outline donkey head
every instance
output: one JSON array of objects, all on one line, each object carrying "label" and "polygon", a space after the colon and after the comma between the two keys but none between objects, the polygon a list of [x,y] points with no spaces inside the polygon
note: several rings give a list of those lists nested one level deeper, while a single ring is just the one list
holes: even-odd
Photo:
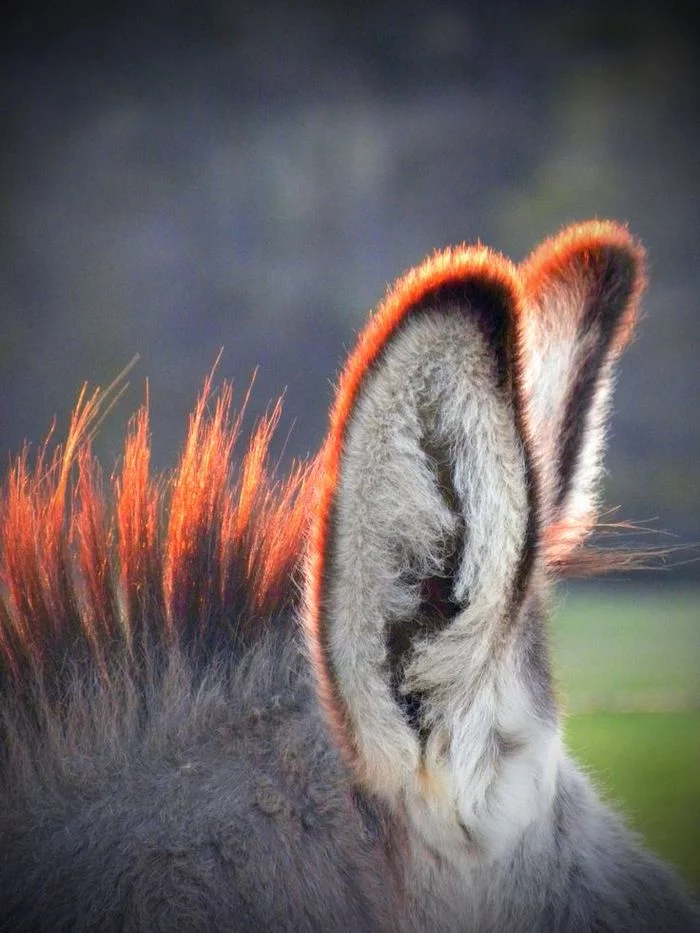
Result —
[{"label": "donkey head", "polygon": [[[592,221],[569,228],[544,244],[520,266],[481,246],[441,251],[397,282],[368,323],[340,378],[328,438],[317,460],[277,487],[262,466],[276,414],[254,433],[235,487],[228,482],[237,422],[230,425],[228,389],[207,418],[209,382],[193,416],[181,464],[170,480],[151,480],[146,412],[137,417],[107,497],[86,443],[97,408],[96,395],[77,409],[64,451],[32,472],[21,456],[0,499],[0,890],[0,929],[150,929],[635,930],[700,930],[670,874],[628,838],[563,753],[547,648],[545,598],[558,572],[591,567],[584,544],[595,524],[605,418],[615,362],[632,333],[643,283],[644,253],[623,227]],[[63,518],[74,457],[78,476],[68,524]],[[299,616],[314,677],[299,649]]]},{"label": "donkey head", "polygon": [[616,359],[632,332],[643,282],[643,252],[623,227],[592,221],[569,228],[540,247],[520,267],[481,245],[439,252],[397,282],[367,325],[341,376],[322,459],[321,482],[309,548],[304,619],[319,695],[330,729],[361,784],[404,814],[422,841],[438,852],[496,857],[553,801],[560,741],[541,609],[548,579],[584,541],[596,521],[596,494],[606,409]]}]

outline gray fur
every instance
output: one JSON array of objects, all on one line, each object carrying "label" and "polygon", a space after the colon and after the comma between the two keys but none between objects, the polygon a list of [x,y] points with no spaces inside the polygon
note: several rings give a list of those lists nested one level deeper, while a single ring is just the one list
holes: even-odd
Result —
[{"label": "gray fur", "polygon": [[[315,637],[293,577],[234,653],[218,641],[208,657],[175,643],[136,674],[126,658],[108,687],[76,663],[63,678],[59,703],[34,691],[2,691],[0,797],[0,931],[53,931],[372,931],[512,933],[687,933],[700,930],[700,915],[673,872],[641,847],[562,750],[547,647],[546,612],[549,570],[533,530],[533,438],[521,427],[517,372],[503,381],[478,316],[451,303],[426,307],[388,344],[367,375],[347,428],[322,612],[355,760],[329,722],[330,697],[313,662]],[[436,603],[421,608],[421,586],[449,570],[450,613],[429,625]],[[409,629],[408,649],[392,672],[387,635],[390,626],[425,611],[426,623]],[[434,464],[426,451],[447,452],[451,462]],[[599,378],[608,380],[611,362],[601,358]]]}]

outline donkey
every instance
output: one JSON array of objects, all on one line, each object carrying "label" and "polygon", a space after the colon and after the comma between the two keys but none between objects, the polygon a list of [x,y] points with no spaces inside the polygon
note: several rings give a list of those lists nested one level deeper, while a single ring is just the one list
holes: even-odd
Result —
[{"label": "donkey", "polygon": [[440,251],[398,280],[369,321],[339,380],[326,441],[318,457],[280,481],[266,464],[279,406],[257,426],[234,477],[232,467],[240,419],[232,416],[230,385],[213,400],[211,375],[193,414],[179,467],[168,478],[150,476],[148,409],[132,418],[119,468],[104,481],[89,444],[108,396],[81,394],[65,444],[50,457],[45,444],[32,466],[26,448],[9,469],[1,503],[0,698],[0,930],[18,931],[529,931],[698,931],[700,914],[671,870],[643,849],[603,803],[564,751],[548,653],[547,592],[557,575],[613,565],[620,555],[587,553],[586,542],[596,523],[596,491],[614,366],[635,325],[644,277],[644,250],[621,225],[597,221],[571,226],[539,247],[519,266],[480,244]]}]

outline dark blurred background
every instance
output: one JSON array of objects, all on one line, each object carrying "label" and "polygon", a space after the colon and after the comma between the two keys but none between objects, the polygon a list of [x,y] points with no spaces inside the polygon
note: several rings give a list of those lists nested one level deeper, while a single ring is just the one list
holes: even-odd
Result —
[{"label": "dark blurred background", "polygon": [[[242,396],[256,365],[259,371],[250,409],[253,416],[286,389],[281,437],[285,459],[315,451],[323,434],[332,381],[356,331],[391,280],[435,247],[478,238],[520,260],[542,238],[571,221],[596,215],[626,221],[649,249],[651,278],[643,325],[621,368],[611,435],[605,499],[625,517],[671,531],[683,542],[700,541],[700,370],[697,359],[700,346],[698,16],[690,4],[512,2],[404,4],[240,3],[212,0],[80,5],[69,1],[53,6],[19,2],[6,16],[0,39],[1,118],[0,163],[0,451],[18,451],[24,438],[42,441],[55,414],[62,431],[82,381],[106,385],[136,352],[141,356],[127,393],[102,428],[98,448],[109,466],[118,455],[123,430],[149,379],[156,467],[173,465],[197,391],[223,345],[219,377],[233,378]],[[698,578],[700,563],[678,559],[672,576]]]}]

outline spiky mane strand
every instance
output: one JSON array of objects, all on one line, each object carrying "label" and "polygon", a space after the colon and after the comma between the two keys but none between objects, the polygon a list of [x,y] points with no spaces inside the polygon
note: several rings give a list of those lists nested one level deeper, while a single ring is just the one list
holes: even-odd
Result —
[{"label": "spiky mane strand", "polygon": [[233,658],[265,619],[288,610],[298,594],[293,577],[303,538],[312,464],[297,464],[286,481],[278,481],[268,465],[269,444],[281,413],[279,403],[260,421],[244,453],[236,479],[231,475],[241,418],[232,416],[232,391],[226,384],[214,401],[210,375],[193,412],[178,468],[169,476],[151,476],[148,404],[131,419],[120,468],[105,482],[91,450],[91,436],[106,401],[105,393],[80,394],[65,441],[50,457],[47,440],[31,466],[27,448],[13,461],[0,498],[0,692],[33,691],[57,694],[75,666],[87,665],[102,682],[116,672],[152,663],[154,654],[176,644],[196,661],[208,658],[224,645]]}]

